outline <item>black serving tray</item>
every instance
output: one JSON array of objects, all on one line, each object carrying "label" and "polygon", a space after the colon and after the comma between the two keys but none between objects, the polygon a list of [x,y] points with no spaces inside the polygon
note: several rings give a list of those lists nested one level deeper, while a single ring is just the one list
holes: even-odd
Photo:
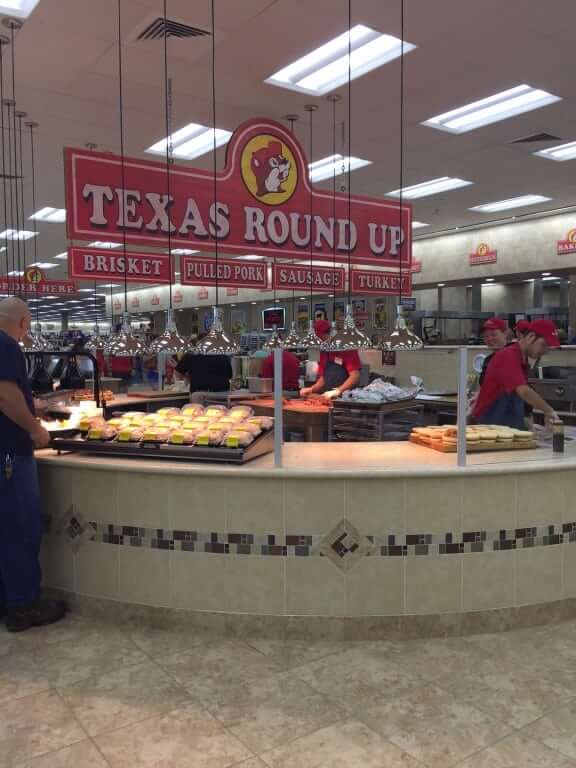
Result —
[{"label": "black serving tray", "polygon": [[87,440],[83,437],[69,438],[59,437],[52,440],[51,447],[61,453],[78,453],[129,458],[143,458],[213,462],[222,463],[243,464],[265,454],[273,452],[274,448],[274,429],[260,434],[252,444],[245,448],[234,448],[203,446],[177,445],[161,443],[128,443],[113,441],[105,441]]}]

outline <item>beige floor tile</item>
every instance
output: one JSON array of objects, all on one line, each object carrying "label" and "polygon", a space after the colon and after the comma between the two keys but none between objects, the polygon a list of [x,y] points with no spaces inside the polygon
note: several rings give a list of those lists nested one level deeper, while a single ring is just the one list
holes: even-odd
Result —
[{"label": "beige floor tile", "polygon": [[391,699],[379,700],[370,706],[357,710],[356,716],[369,727],[430,768],[448,768],[464,758],[506,736],[512,730],[492,718],[435,686],[428,685],[402,696]]},{"label": "beige floor tile", "polygon": [[375,644],[367,647],[357,647],[298,668],[292,673],[352,713],[360,706],[370,703],[380,693],[393,697],[422,686],[422,679],[398,666],[385,650],[380,650]]},{"label": "beige floor tile", "polygon": [[567,705],[556,710],[527,727],[527,735],[540,741],[569,758],[576,761],[576,702],[572,701]]},{"label": "beige floor tile", "polygon": [[270,768],[421,768],[420,764],[408,755],[359,722],[351,720],[334,724],[305,737],[296,740],[285,746],[263,754],[261,757]]},{"label": "beige floor tile", "polygon": [[161,666],[187,689],[196,701],[204,704],[217,699],[232,686],[242,684],[250,680],[276,674],[282,670],[275,662],[239,640],[207,640],[200,646],[187,652],[171,655],[162,660]]},{"label": "beige floor tile", "polygon": [[256,753],[270,750],[287,742],[313,732],[339,720],[342,713],[321,694],[300,680],[291,678],[291,672],[261,680],[249,681],[234,690],[225,691],[221,698],[208,705],[209,711],[231,732]]},{"label": "beige floor tile", "polygon": [[46,692],[30,697],[9,701],[0,706],[0,767],[5,768],[86,739],[85,735],[70,711],[55,692]]},{"label": "beige floor tile", "polygon": [[461,763],[458,768],[574,768],[576,764],[572,761],[534,740],[518,735],[507,738]]},{"label": "beige floor tile", "polygon": [[443,638],[393,643],[393,659],[396,664],[428,681],[436,681],[440,682],[444,679],[450,679],[466,673],[472,673],[483,665],[489,656],[483,649],[466,645],[461,639]]},{"label": "beige floor tile", "polygon": [[259,758],[255,757],[234,765],[232,768],[267,768],[266,764]]},{"label": "beige floor tile", "polygon": [[177,685],[172,678],[151,661],[143,664],[110,672],[59,690],[61,695],[90,736],[117,729],[176,708],[191,700],[183,688]]},{"label": "beige floor tile", "polygon": [[322,659],[349,649],[352,644],[342,642],[326,640],[311,641],[303,641],[293,640],[285,641],[253,638],[246,642],[268,657],[283,669],[288,670]]},{"label": "beige floor tile", "polygon": [[112,768],[227,768],[252,756],[248,749],[206,712],[195,706],[188,706],[182,709],[97,737],[96,741]]},{"label": "beige floor tile", "polygon": [[171,628],[142,626],[130,629],[128,634],[130,638],[140,650],[152,658],[162,659],[166,656],[189,650],[205,642],[206,635],[199,633],[192,627],[175,627]]},{"label": "beige floor tile", "polygon": [[87,740],[74,745],[29,761],[18,764],[18,768],[107,768],[108,765],[93,744]]},{"label": "beige floor tile", "polygon": [[38,694],[49,689],[50,685],[47,679],[43,676],[38,667],[33,656],[29,654],[7,654],[0,657],[0,704],[10,700]]}]

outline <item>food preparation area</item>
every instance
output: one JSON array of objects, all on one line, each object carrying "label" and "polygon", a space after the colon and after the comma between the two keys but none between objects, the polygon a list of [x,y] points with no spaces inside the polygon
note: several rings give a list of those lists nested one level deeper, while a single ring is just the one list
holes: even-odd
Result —
[{"label": "food preparation area", "polygon": [[368,642],[272,640],[257,637],[229,638],[202,633],[183,625],[156,629],[116,625],[72,615],[58,626],[34,630],[19,638],[0,631],[0,767],[5,768],[241,768],[339,768],[346,765],[381,768],[573,768],[576,764],[576,677],[572,671],[576,638],[576,620],[545,627],[466,637]]}]

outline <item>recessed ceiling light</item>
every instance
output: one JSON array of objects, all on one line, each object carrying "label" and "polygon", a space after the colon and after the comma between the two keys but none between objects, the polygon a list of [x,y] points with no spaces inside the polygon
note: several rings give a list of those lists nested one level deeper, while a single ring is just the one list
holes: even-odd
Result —
[{"label": "recessed ceiling light", "polygon": [[236,257],[239,259],[242,260],[263,260],[265,257],[258,255],[245,255],[243,256]]},{"label": "recessed ceiling light", "polygon": [[423,124],[434,128],[456,134],[462,133],[530,111],[540,108],[561,100],[561,98],[540,89],[536,89],[526,84],[523,84],[442,114],[427,120]]},{"label": "recessed ceiling light", "polygon": [[104,241],[94,241],[90,243],[89,242],[88,247],[92,247],[106,249],[113,249],[120,248],[123,244]]},{"label": "recessed ceiling light", "polygon": [[53,262],[36,262],[29,265],[32,267],[37,267],[44,270],[47,270],[59,267],[60,265],[52,263]]},{"label": "recessed ceiling light", "polygon": [[39,0],[0,0],[0,14],[7,14],[5,15],[21,18],[27,18],[35,8],[39,2]]},{"label": "recessed ceiling light", "polygon": [[413,221],[412,224],[412,229],[417,229],[430,226],[428,225],[430,224],[426,223],[417,221]]},{"label": "recessed ceiling light", "polygon": [[252,305],[256,305],[257,303],[256,301],[252,301],[251,303]]},{"label": "recessed ceiling light", "polygon": [[[172,156],[184,159],[192,159],[212,151],[215,143],[217,147],[227,143],[232,135],[229,131],[222,129],[214,130],[210,127],[194,123],[190,123],[171,135],[172,151]],[[167,139],[164,138],[146,149],[147,153],[165,156],[167,148]]]},{"label": "recessed ceiling light", "polygon": [[494,282],[494,278],[485,278],[485,282]]},{"label": "recessed ceiling light", "polygon": [[546,277],[551,275],[551,273],[549,272],[542,272],[542,277]]},{"label": "recessed ceiling light", "polygon": [[0,249],[0,253],[4,252],[8,249],[5,247],[1,247]]},{"label": "recessed ceiling light", "polygon": [[78,292],[93,293],[93,289],[89,288],[82,288],[78,289]]},{"label": "recessed ceiling light", "polygon": [[104,284],[99,287],[103,288],[112,288],[119,287],[119,284]]},{"label": "recessed ceiling light", "polygon": [[445,283],[439,283],[438,282],[437,287],[441,288],[439,287],[445,287]]},{"label": "recessed ceiling light", "polygon": [[60,208],[56,208],[47,206],[38,210],[38,211],[29,216],[29,220],[34,220],[55,223],[60,223],[66,221],[66,209]]},{"label": "recessed ceiling light", "polygon": [[16,277],[23,276],[24,274],[24,272],[22,271],[15,270],[8,272],[8,276]]},{"label": "recessed ceiling light", "polygon": [[[351,79],[355,79],[400,56],[402,49],[402,41],[394,36],[381,33],[362,24],[358,24],[287,66],[266,79],[266,83],[312,95],[324,95],[348,81],[349,63]],[[404,53],[408,53],[416,48],[414,44],[404,41]],[[350,63],[348,61],[349,44],[351,49]]]},{"label": "recessed ceiling light", "polygon": [[22,240],[27,240],[37,236],[38,233],[32,231],[22,230],[8,229],[0,233],[0,239],[11,240],[11,241]]},{"label": "recessed ceiling light", "polygon": [[535,152],[534,155],[543,157],[560,162],[571,160],[576,158],[576,141],[574,141]]},{"label": "recessed ceiling light", "polygon": [[67,252],[63,252],[54,256],[53,258],[59,260],[67,260],[68,256],[68,254]]},{"label": "recessed ceiling light", "polygon": [[[403,198],[408,199],[414,199],[433,195],[459,188],[471,185],[473,182],[468,181],[457,178],[445,177],[441,177],[407,187],[403,187],[402,194]],[[392,197],[400,197],[401,190],[398,189],[386,194]]]},{"label": "recessed ceiling light", "polygon": [[171,250],[172,255],[190,255],[195,254],[200,252],[198,250],[194,250],[183,248],[176,248]]},{"label": "recessed ceiling light", "polygon": [[306,301],[308,299],[305,297],[300,297],[301,302],[302,301]]},{"label": "recessed ceiling light", "polygon": [[370,161],[355,157],[345,157],[340,154],[335,154],[309,164],[309,174],[311,182],[317,182],[347,173],[366,166],[373,163]]},{"label": "recessed ceiling light", "polygon": [[542,203],[550,201],[552,198],[540,195],[524,195],[518,197],[480,205],[469,208],[472,211],[482,213],[493,213],[514,208],[523,207]]},{"label": "recessed ceiling light", "polygon": [[544,281],[558,281],[561,279],[557,276],[548,276],[541,279]]}]

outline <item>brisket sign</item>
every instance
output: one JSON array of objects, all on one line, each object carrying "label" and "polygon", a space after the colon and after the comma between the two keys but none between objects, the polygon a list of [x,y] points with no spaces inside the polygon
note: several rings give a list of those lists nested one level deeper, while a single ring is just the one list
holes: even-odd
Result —
[{"label": "brisket sign", "polygon": [[352,269],[350,273],[351,287],[352,294],[368,294],[381,296],[390,295],[397,295],[401,292],[406,295],[410,295],[412,291],[412,277],[411,273],[403,274],[401,280],[402,286],[400,291],[400,275],[396,273],[372,270],[368,270]]},{"label": "brisket sign", "polygon": [[321,292],[328,290],[343,290],[345,285],[345,272],[343,268],[313,267],[301,265],[275,264],[273,268],[273,287],[278,290],[312,289]]},{"label": "brisket sign", "polygon": [[117,155],[72,148],[65,148],[65,170],[68,237],[72,240],[104,239],[121,243],[124,235],[129,246],[166,247],[169,228],[173,246],[212,251],[217,237],[222,251],[232,255],[259,253],[263,255],[293,258],[310,257],[310,249],[315,260],[332,260],[334,250],[338,261],[347,261],[349,255],[353,263],[398,267],[401,255],[404,267],[408,267],[411,259],[411,205],[403,202],[402,213],[397,201],[351,194],[349,222],[347,193],[336,193],[335,201],[330,191],[313,188],[311,202],[307,157],[295,137],[280,123],[254,118],[239,126],[227,146],[225,168],[214,177],[212,171],[171,164],[170,195],[168,200],[165,162],[125,158],[123,175],[121,160]]},{"label": "brisket sign", "polygon": [[200,257],[189,257],[183,256],[180,261],[181,271],[181,285],[203,285],[210,286],[215,285],[217,276],[219,285],[249,288],[267,288],[268,284],[267,266],[266,262],[248,262],[236,259],[218,259],[217,263],[215,259]]},{"label": "brisket sign", "polygon": [[124,279],[128,282],[147,283],[157,284],[170,282],[170,256],[166,254],[130,252],[125,255],[121,252],[91,248],[72,247],[67,250],[69,255],[68,262],[70,276],[79,279],[87,279],[93,281],[108,281],[112,279]]}]

